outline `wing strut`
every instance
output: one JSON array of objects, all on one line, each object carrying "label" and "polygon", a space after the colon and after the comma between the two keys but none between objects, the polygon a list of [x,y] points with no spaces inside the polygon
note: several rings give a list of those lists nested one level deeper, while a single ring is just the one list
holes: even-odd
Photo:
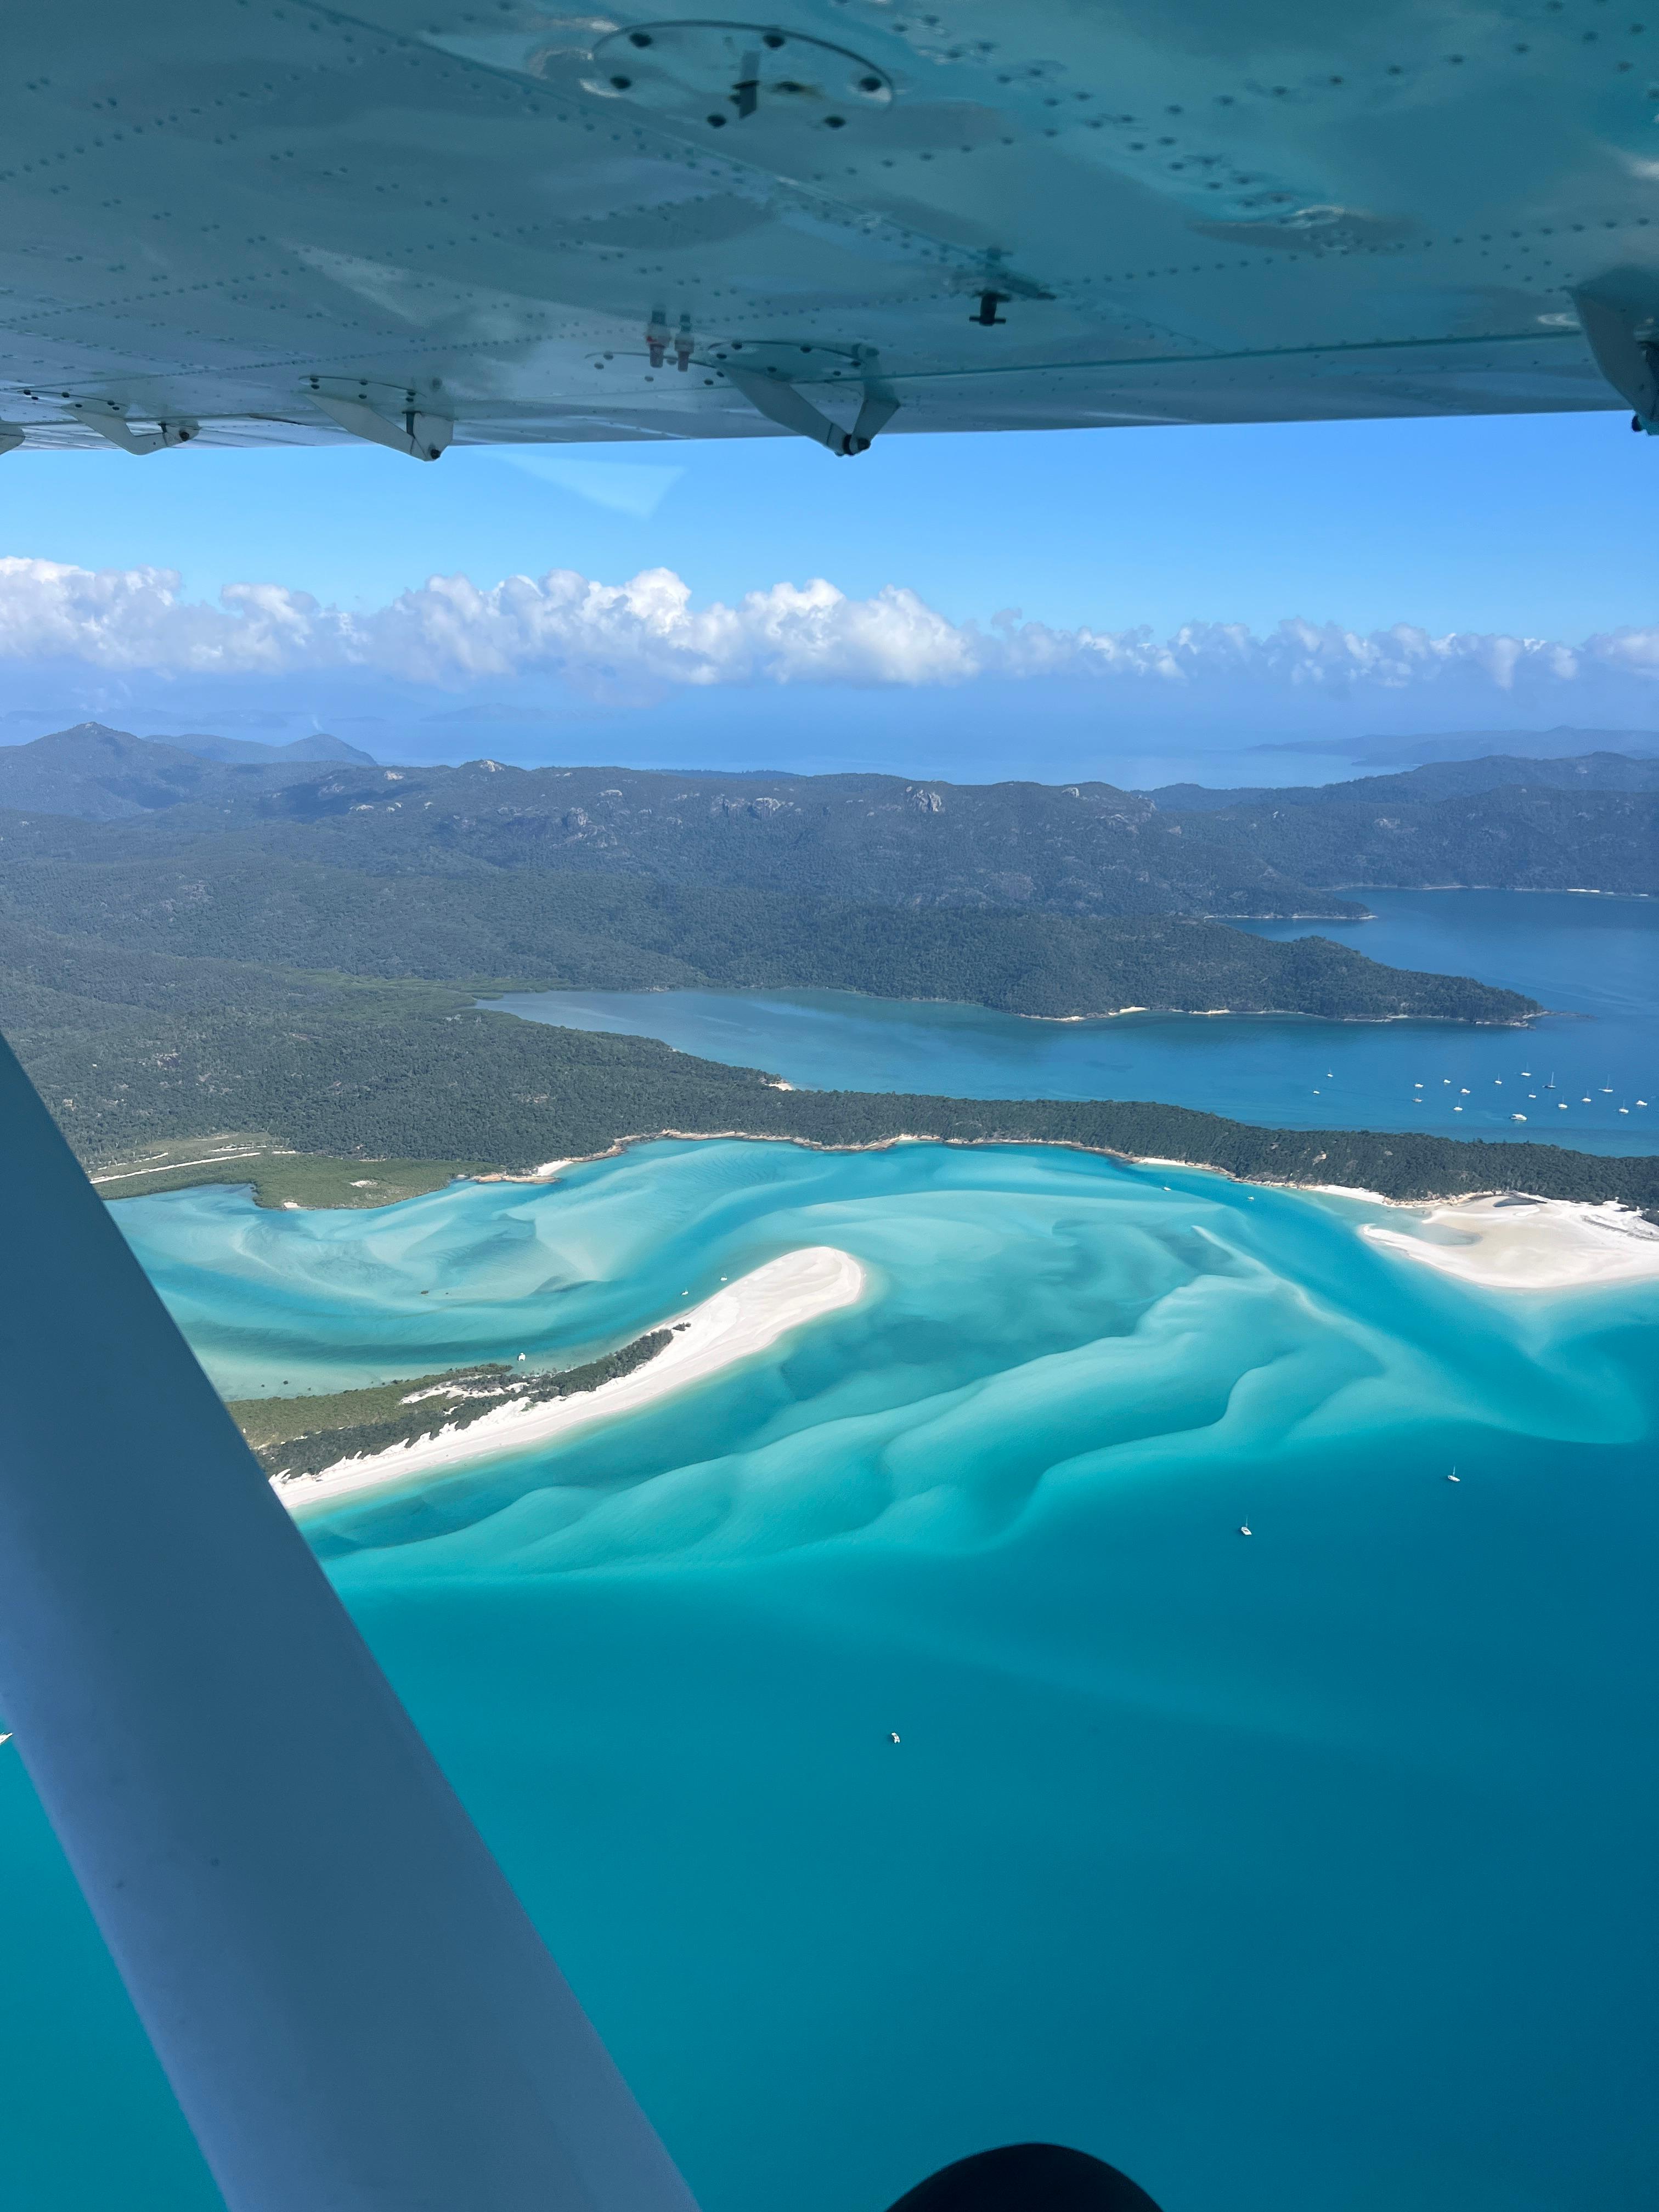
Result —
[{"label": "wing strut", "polygon": [[696,2212],[690,2194],[457,1799],[15,1060],[0,1043],[0,1147],[10,1170],[7,1250],[0,1279],[0,1709],[231,2212]]}]

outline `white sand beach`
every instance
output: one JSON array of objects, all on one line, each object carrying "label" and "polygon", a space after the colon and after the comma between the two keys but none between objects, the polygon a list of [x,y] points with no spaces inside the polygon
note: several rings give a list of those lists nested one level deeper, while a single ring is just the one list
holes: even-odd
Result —
[{"label": "white sand beach", "polygon": [[1612,1202],[1595,1206],[1504,1193],[1410,1210],[1418,1225],[1409,1230],[1370,1221],[1361,1224],[1361,1233],[1372,1242],[1480,1287],[1524,1291],[1596,1286],[1659,1276],[1659,1230],[1633,1211]]},{"label": "white sand beach", "polygon": [[789,1253],[743,1276],[698,1305],[669,1312],[653,1326],[673,1328],[672,1341],[642,1367],[580,1395],[532,1405],[503,1404],[471,1424],[376,1454],[339,1462],[313,1476],[275,1482],[279,1497],[295,1512],[331,1504],[356,1492],[497,1453],[520,1450],[599,1420],[641,1407],[770,1346],[789,1330],[856,1302],[865,1288],[865,1272],[854,1258],[835,1247],[816,1246]]}]

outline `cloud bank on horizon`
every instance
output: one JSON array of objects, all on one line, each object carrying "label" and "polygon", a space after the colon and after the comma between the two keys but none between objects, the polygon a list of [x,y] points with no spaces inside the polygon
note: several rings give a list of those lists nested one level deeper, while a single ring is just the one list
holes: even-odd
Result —
[{"label": "cloud bank on horizon", "polygon": [[1162,640],[1146,629],[1059,629],[1008,611],[986,624],[953,622],[901,585],[856,600],[823,580],[755,589],[734,604],[693,605],[690,588],[670,568],[646,569],[623,584],[604,584],[568,569],[480,586],[464,576],[437,577],[367,612],[321,605],[307,592],[272,582],[228,585],[214,602],[186,598],[178,573],[156,567],[99,570],[15,556],[0,559],[0,664],[165,684],[218,678],[237,684],[355,672],[451,696],[497,683],[547,678],[595,697],[620,687],[953,687],[1047,679],[1097,684],[1133,713],[1270,712],[1322,700],[1370,707],[1420,700],[1425,712],[1486,705],[1507,716],[1595,708],[1650,714],[1659,696],[1659,626],[1612,630],[1577,642],[1485,633],[1434,634],[1405,623],[1362,634],[1335,623],[1287,618],[1266,634],[1222,622],[1191,622]]}]

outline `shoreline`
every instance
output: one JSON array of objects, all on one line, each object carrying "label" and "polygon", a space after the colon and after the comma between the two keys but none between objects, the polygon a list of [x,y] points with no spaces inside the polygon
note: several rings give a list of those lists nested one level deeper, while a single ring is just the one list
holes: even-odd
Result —
[{"label": "shoreline", "polygon": [[1372,1194],[1327,1185],[1329,1194],[1382,1203],[1415,1215],[1425,1233],[1416,1234],[1376,1222],[1360,1223],[1358,1233],[1370,1243],[1478,1288],[1514,1291],[1548,1291],[1659,1279],[1659,1227],[1613,1200],[1597,1204],[1505,1193],[1468,1197],[1453,1201],[1405,1206]]},{"label": "shoreline", "polygon": [[[605,1145],[527,1169],[468,1169],[453,1172],[427,1190],[348,1209],[375,1212],[464,1182],[546,1187],[564,1171],[618,1158],[633,1148],[665,1141],[781,1144],[828,1154],[884,1152],[901,1144],[925,1143],[963,1149],[1031,1146],[1070,1151],[1127,1165],[1174,1168],[1214,1175],[1236,1184],[1358,1197],[1393,1207],[1420,1207],[1520,1194],[1552,1203],[1626,1206],[1620,1199],[1551,1200],[1506,1177],[1463,1189],[1421,1188],[1407,1195],[1282,1174],[1255,1174],[1216,1158],[1139,1152],[1080,1137],[1023,1133],[960,1135],[927,1128],[838,1141],[798,1131],[730,1127],[690,1129],[666,1126],[627,1132]],[[1530,1149],[1580,1163],[1648,1164],[1659,1156],[1650,1152],[1587,1154],[1539,1139],[1474,1139],[1437,1136],[1431,1140],[1464,1152],[1477,1146],[1492,1154]],[[260,1211],[280,1210],[258,1198],[256,1181],[207,1174],[179,1189],[217,1185],[249,1190]],[[1273,1131],[1273,1134],[1312,1140],[1378,1133],[1313,1128]],[[349,1210],[338,1204],[281,1201],[294,1210],[320,1211]],[[327,1158],[338,1165],[374,1164],[325,1156],[283,1152],[282,1158]],[[192,1164],[183,1164],[170,1172],[187,1175]],[[1196,1109],[1176,1109],[1212,1121]],[[1636,1218],[1647,1218],[1637,1206],[1627,1207]],[[1413,1132],[1384,1132],[1382,1135],[1407,1136]],[[1327,1155],[1321,1152],[1310,1164],[1316,1166]],[[105,1203],[122,1204],[120,1194]]]},{"label": "shoreline", "polygon": [[[1114,1022],[1125,1018],[1146,1017],[1157,1020],[1228,1018],[1241,1021],[1298,1021],[1336,1026],[1382,1026],[1413,1021],[1482,1030],[1502,1027],[1525,1030],[1541,1019],[1587,1019],[1591,1018],[1540,1006],[1533,1012],[1506,1018],[1428,1013],[1321,1014],[1295,1009],[1218,1007],[1200,1009],[1134,1006],[1060,1015],[1037,1013],[958,1000],[924,998],[884,999],[880,994],[839,987],[749,987],[702,994],[757,998],[778,997],[812,990],[883,1004],[921,1006],[959,1006],[1017,1020],[1060,1025]],[[508,998],[550,998],[564,994],[559,989],[516,991],[473,1001],[475,1012],[503,1012],[514,1019],[532,1019],[504,1004]],[[656,985],[626,993],[607,994],[570,990],[571,997],[622,996],[644,998],[701,991],[703,987]],[[633,1032],[592,1030],[583,1034],[627,1036]]]},{"label": "shoreline", "polygon": [[370,1455],[338,1461],[312,1475],[272,1478],[272,1487],[290,1513],[300,1514],[411,1477],[542,1443],[574,1430],[650,1403],[688,1384],[713,1376],[772,1345],[792,1329],[857,1303],[867,1289],[866,1272],[851,1255],[830,1246],[812,1246],[785,1254],[723,1287],[696,1306],[668,1314],[653,1326],[673,1329],[672,1340],[646,1364],[586,1393],[531,1406],[507,1404],[472,1422]]},{"label": "shoreline", "polygon": [[[655,1132],[634,1132],[595,1152],[557,1164],[562,1167],[579,1167],[617,1158],[634,1147],[663,1141],[775,1143],[824,1153],[878,1152],[911,1144],[934,1144],[957,1149],[1035,1148],[1064,1150],[1109,1159],[1127,1166],[1175,1168],[1216,1176],[1236,1185],[1352,1197],[1400,1209],[1446,1206],[1521,1195],[1534,1204],[1577,1206],[1612,1206],[1639,1220],[1647,1218],[1618,1200],[1558,1200],[1523,1191],[1516,1184],[1494,1182],[1489,1188],[1460,1192],[1446,1191],[1401,1199],[1365,1188],[1237,1172],[1219,1162],[1130,1152],[1075,1138],[1010,1136],[961,1137],[926,1131],[904,1131],[863,1141],[833,1142],[796,1133],[741,1129],[686,1130],[665,1127]],[[459,1177],[455,1180],[532,1185],[543,1180],[543,1170],[518,1172],[504,1170],[485,1176]],[[1495,1140],[1444,1138],[1439,1141],[1460,1145],[1480,1143],[1499,1149]],[[1349,1133],[1314,1129],[1291,1133],[1312,1138]],[[1652,1154],[1605,1155],[1608,1158],[1646,1160]],[[1538,1139],[1508,1139],[1516,1149]]]}]

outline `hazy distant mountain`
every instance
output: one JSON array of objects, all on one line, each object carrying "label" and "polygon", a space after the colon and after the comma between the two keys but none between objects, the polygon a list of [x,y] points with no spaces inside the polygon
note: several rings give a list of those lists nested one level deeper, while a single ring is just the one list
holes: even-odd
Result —
[{"label": "hazy distant mountain", "polygon": [[[263,793],[317,774],[319,758],[291,747],[247,746],[258,761],[236,757],[228,763],[203,755],[202,746],[241,743],[207,738],[170,741],[143,738],[89,721],[21,745],[0,747],[0,807],[110,821],[152,814],[192,802],[223,802],[231,795]],[[339,748],[323,758],[366,762],[368,757],[332,738],[301,740]]]},{"label": "hazy distant mountain", "polygon": [[662,882],[746,888],[897,905],[1019,908],[1080,915],[1343,915],[1360,909],[1328,892],[1315,894],[1249,850],[1193,852],[1146,800],[1103,783],[958,785],[871,775],[743,776],[598,767],[526,769],[481,760],[456,768],[341,769],[269,791],[216,797],[212,819],[183,809],[165,825],[170,837],[208,832],[261,841],[266,848],[378,873],[458,872],[475,866],[649,877]]},{"label": "hazy distant mountain", "polygon": [[1071,915],[1340,916],[1364,911],[1342,892],[1376,884],[1659,891],[1659,769],[1613,756],[1561,763],[1440,763],[1403,775],[1300,790],[1218,792],[1176,786],[1151,797],[1102,783],[963,785],[873,775],[739,777],[599,767],[524,769],[482,760],[455,767],[222,763],[91,725],[0,754],[0,808],[40,811],[27,837],[6,830],[7,858],[64,845],[48,814],[131,823],[120,838],[160,854],[206,842],[377,877],[509,872],[650,878],[657,882],[918,908],[1003,908]]},{"label": "hazy distant mountain", "polygon": [[281,765],[291,763],[327,763],[377,766],[375,757],[331,735],[319,732],[278,746],[257,741],[208,735],[187,735],[145,740],[188,752],[200,758],[224,763]]},{"label": "hazy distant mountain", "polygon": [[1644,793],[1659,791],[1659,757],[1649,759],[1608,752],[1595,752],[1577,757],[1547,759],[1498,755],[1433,763],[1394,775],[1315,786],[1261,786],[1218,789],[1186,782],[1158,787],[1145,793],[1163,811],[1210,812],[1255,804],[1340,805],[1399,800],[1424,803],[1514,787],[1603,792]]},{"label": "hazy distant mountain", "polygon": [[[1425,735],[1413,738],[1360,739],[1348,756],[1355,767],[1397,768],[1404,765],[1477,759],[1498,755],[1522,758],[1558,758],[1571,755],[1611,753],[1636,757],[1659,758],[1659,732],[1578,728],[1561,725],[1546,732],[1498,731]],[[1345,749],[1327,738],[1255,744],[1248,749],[1252,752],[1330,756]]]}]

